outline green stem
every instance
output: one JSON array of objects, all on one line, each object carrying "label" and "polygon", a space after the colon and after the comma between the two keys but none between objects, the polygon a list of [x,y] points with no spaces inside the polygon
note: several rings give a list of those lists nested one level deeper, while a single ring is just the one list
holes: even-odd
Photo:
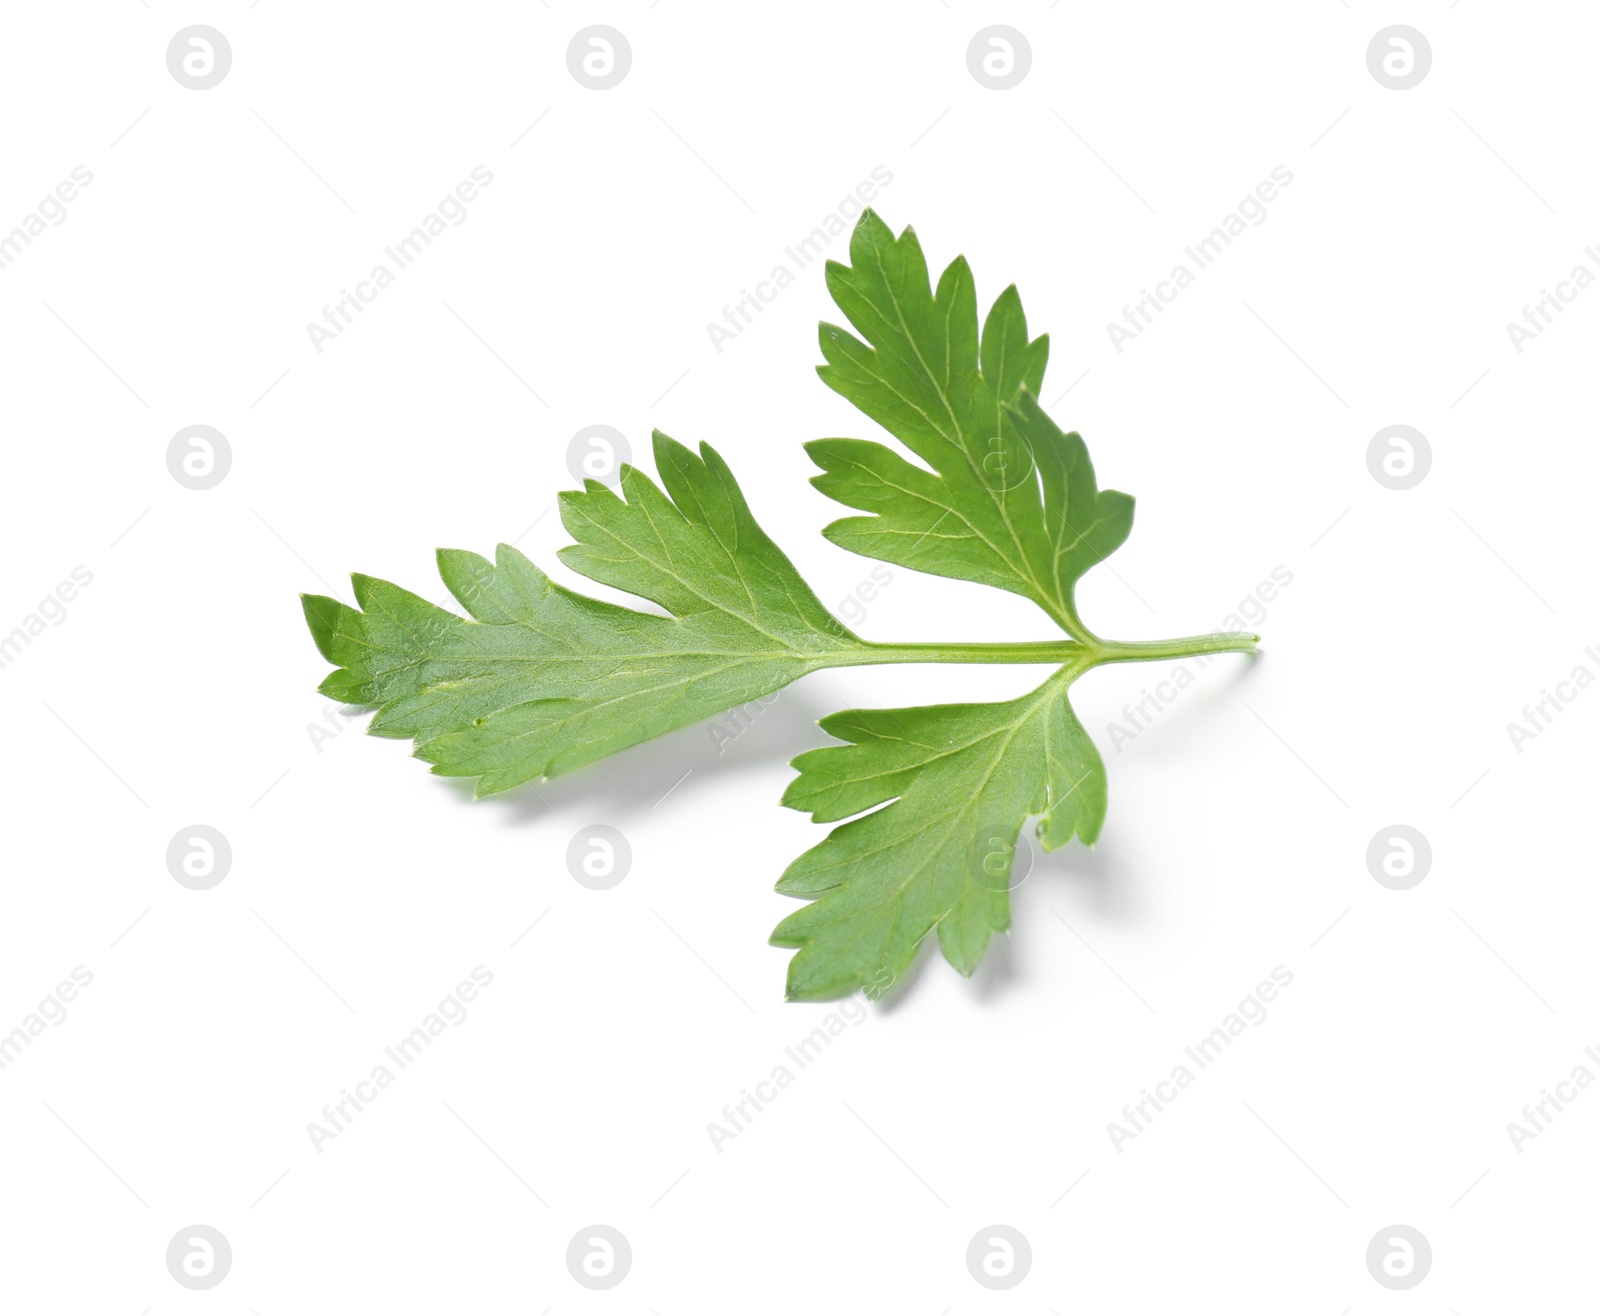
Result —
[{"label": "green stem", "polygon": [[1214,633],[1169,640],[1126,642],[1099,641],[1097,663],[1108,662],[1148,661],[1233,652],[1254,654],[1260,637],[1254,634]]},{"label": "green stem", "polygon": [[1084,670],[1102,663],[1175,659],[1227,652],[1254,653],[1259,637],[1251,634],[1214,634],[1159,641],[1125,642],[1099,641],[1086,645],[1075,640],[1011,643],[869,643],[836,656],[829,665],[853,666],[900,663],[1073,664]]}]

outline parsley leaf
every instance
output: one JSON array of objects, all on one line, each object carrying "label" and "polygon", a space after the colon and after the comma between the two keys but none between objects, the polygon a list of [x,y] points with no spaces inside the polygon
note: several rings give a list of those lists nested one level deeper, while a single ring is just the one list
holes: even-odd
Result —
[{"label": "parsley leaf", "polygon": [[827,998],[863,988],[875,997],[904,975],[920,942],[935,926],[945,958],[964,975],[973,973],[993,934],[1007,928],[1013,852],[1025,817],[1042,814],[1038,834],[1045,849],[1057,849],[1075,834],[1091,845],[1099,834],[1106,807],[1106,779],[1101,758],[1067,701],[1067,687],[1076,672],[1069,664],[1029,694],[1009,702],[839,713],[822,720],[822,729],[849,744],[808,751],[793,760],[798,772],[782,803],[811,812],[814,822],[836,821],[893,801],[842,826],[790,865],[778,883],[778,891],[814,900],[781,923],[770,938],[775,945],[800,949],[789,965],[788,993],[791,999]]},{"label": "parsley leaf", "polygon": [[875,997],[902,978],[931,931],[951,965],[970,976],[995,933],[1007,930],[1014,855],[1022,826],[1031,817],[1044,850],[1099,837],[1108,798],[1104,764],[1067,700],[1070,683],[1098,664],[1253,651],[1257,636],[1220,634],[1157,642],[1105,642],[1083,625],[1073,600],[1077,581],[1128,537],[1134,500],[1098,487],[1084,440],[1059,429],[1038,404],[1049,341],[1030,337],[1016,288],[1003,291],[979,328],[974,278],[958,257],[932,288],[919,242],[910,228],[897,237],[869,210],[851,235],[851,266],[828,263],[828,287],[855,333],[823,324],[821,378],[889,432],[917,462],[878,441],[829,437],[806,445],[822,471],[812,483],[861,515],[833,522],[823,533],[840,547],[907,567],[1008,590],[1034,601],[1066,635],[1030,643],[875,643],[856,636],[831,615],[755,520],[727,464],[706,444],[697,453],[657,432],[653,449],[660,484],[624,465],[618,493],[595,481],[560,496],[561,518],[575,542],[559,553],[573,571],[657,605],[665,616],[599,601],[556,584],[513,547],[501,544],[494,563],[469,551],[439,550],[439,569],[466,618],[375,577],[353,576],[358,609],[324,596],[304,596],[304,614],[320,652],[338,666],[319,687],[330,698],[377,707],[370,732],[415,740],[415,754],[440,774],[476,777],[480,796],[571,771],[645,740],[758,698],[823,667],[906,662],[1048,664],[1056,669],[1030,693],[1005,702],[840,712],[820,724],[838,743],[801,754],[782,802],[836,828],[786,869],[777,890],[810,902],[778,924],[772,943],[796,950],[787,975],[790,999],[824,999],[860,989]]},{"label": "parsley leaf", "polygon": [[320,685],[321,694],[350,703],[379,705],[370,733],[416,740],[416,754],[441,775],[477,776],[480,797],[568,771],[766,694],[865,645],[831,615],[755,521],[726,463],[705,444],[699,456],[658,432],[653,449],[666,493],[636,468],[623,467],[620,496],[599,482],[560,495],[561,520],[577,542],[561,550],[561,560],[585,576],[650,600],[670,613],[665,618],[593,599],[557,585],[514,547],[499,545],[496,563],[462,550],[439,550],[440,574],[471,622],[387,582],[362,575],[352,577],[360,611],[323,595],[303,598],[305,616],[321,653],[340,667]]},{"label": "parsley leaf", "polygon": [[812,483],[835,500],[875,515],[837,520],[822,533],[852,551],[933,573],[992,585],[1030,598],[1067,631],[1085,641],[1093,638],[1074,611],[1073,590],[1078,578],[1122,544],[1132,527],[1133,499],[1122,493],[1098,490],[1086,447],[1078,434],[1063,435],[1035,403],[1048,356],[1048,336],[1029,339],[1022,304],[1013,284],[993,303],[979,335],[974,278],[964,258],[954,259],[933,291],[917,235],[909,228],[898,238],[869,210],[852,233],[849,267],[829,262],[826,281],[837,304],[866,342],[827,322],[820,327],[823,381],[884,427],[932,470],[918,467],[876,441],[833,438],[808,442],[807,451],[824,471]]}]

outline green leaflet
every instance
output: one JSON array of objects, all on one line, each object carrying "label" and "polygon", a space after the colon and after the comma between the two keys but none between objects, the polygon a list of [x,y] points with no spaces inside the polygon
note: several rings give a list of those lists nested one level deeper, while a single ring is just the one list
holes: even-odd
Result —
[{"label": "green leaflet", "polygon": [[472,620],[464,620],[407,591],[367,576],[352,577],[361,612],[322,595],[303,598],[306,617],[321,653],[340,667],[321,684],[321,693],[346,702],[379,705],[370,733],[416,740],[416,753],[442,775],[479,777],[479,796],[567,772],[642,741],[762,696],[862,645],[824,607],[754,520],[725,462],[706,445],[699,456],[659,432],[653,447],[666,494],[639,471],[624,467],[620,497],[600,483],[561,496],[562,521],[577,542],[560,553],[581,574],[656,602],[672,616],[646,614],[589,598],[555,584],[516,549],[502,543],[494,565],[473,552],[439,550],[440,575]]},{"label": "green leaflet", "polygon": [[788,867],[776,889],[814,901],[782,921],[771,937],[774,945],[797,948],[787,975],[789,999],[823,999],[862,988],[875,998],[903,976],[923,938],[935,927],[945,958],[964,975],[974,972],[993,934],[1007,929],[1013,850],[1025,818],[1042,814],[1037,834],[1047,851],[1061,847],[1075,834],[1091,845],[1099,834],[1106,807],[1106,778],[1100,756],[1070,707],[1065,693],[1076,671],[1066,666],[1029,694],[1008,702],[838,713],[823,720],[821,728],[849,744],[809,751],[793,760],[798,773],[782,801],[827,823],[894,801],[843,825]]},{"label": "green leaflet", "polygon": [[1048,357],[1048,337],[1029,338],[1021,302],[1014,285],[999,295],[978,334],[976,287],[964,257],[951,262],[932,291],[920,243],[909,227],[897,238],[868,210],[851,235],[851,266],[828,263],[828,290],[865,342],[839,327],[824,323],[818,336],[827,364],[817,368],[823,381],[898,438],[929,470],[872,441],[834,438],[808,442],[807,451],[825,472],[812,482],[833,499],[875,515],[837,520],[822,532],[833,542],[854,552],[941,575],[992,585],[1030,598],[1070,634],[1086,641],[1092,637],[1077,617],[1072,593],[1077,579],[1121,545],[1131,529],[1134,500],[1122,493],[1098,490],[1086,447],[1078,434],[1062,435],[1035,403]]},{"label": "green leaflet", "polygon": [[801,754],[783,803],[837,827],[784,871],[777,890],[810,902],[781,921],[771,941],[795,951],[787,976],[790,999],[824,999],[861,989],[874,998],[902,978],[931,931],[951,965],[970,976],[994,935],[1009,927],[1013,853],[1030,816],[1044,850],[1099,837],[1108,797],[1104,764],[1067,700],[1070,683],[1096,664],[1254,651],[1255,635],[1214,635],[1159,642],[1104,642],[1080,621],[1073,598],[1077,581],[1124,542],[1132,525],[1133,499],[1098,487],[1083,439],[1060,430],[1038,405],[1048,339],[1030,337],[1015,288],[1002,292],[978,330],[976,288],[964,259],[956,258],[931,289],[922,250],[910,228],[897,237],[869,210],[850,239],[851,265],[828,264],[828,288],[858,336],[823,324],[821,378],[891,433],[917,462],[876,441],[832,437],[808,444],[821,491],[863,513],[829,524],[826,537],[849,550],[924,571],[1005,589],[1033,600],[1071,637],[1024,643],[878,644],[853,635],[831,615],[756,521],[725,462],[705,444],[697,454],[657,432],[653,450],[660,484],[624,465],[618,493],[596,482],[560,496],[562,520],[575,542],[559,554],[575,572],[660,606],[665,616],[602,602],[557,585],[512,546],[500,545],[494,562],[464,550],[439,550],[439,570],[466,618],[377,578],[353,576],[358,609],[324,596],[304,596],[304,613],[320,652],[337,666],[319,688],[332,699],[376,706],[371,733],[415,740],[415,754],[443,775],[477,777],[480,796],[573,770],[640,742],[758,698],[820,668],[894,662],[1047,664],[1056,670],[1025,696],[1001,702],[837,713],[820,724],[839,743]]}]

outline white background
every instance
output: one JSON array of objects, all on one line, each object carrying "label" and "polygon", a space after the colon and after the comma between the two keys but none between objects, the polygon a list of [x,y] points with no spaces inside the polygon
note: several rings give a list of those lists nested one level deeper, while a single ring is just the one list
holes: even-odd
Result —
[{"label": "white background", "polygon": [[[1011,1311],[1490,1312],[1588,1304],[1600,1093],[1586,1091],[1520,1152],[1505,1127],[1600,1044],[1594,959],[1593,688],[1518,754],[1505,729],[1600,643],[1592,591],[1596,290],[1518,354],[1505,329],[1600,241],[1593,145],[1596,16],[1584,6],[1019,3],[336,5],[149,3],[7,6],[0,62],[2,232],[83,164],[94,181],[0,276],[7,461],[1,632],[82,564],[94,582],[1,673],[7,813],[0,1032],[17,1026],[80,963],[95,980],[1,1075],[5,1309],[34,1312],[399,1312]],[[1015,898],[1013,929],[967,982],[938,960],[842,1036],[736,1139],[715,1151],[705,1127],[837,1006],[784,1005],[775,877],[823,831],[776,803],[820,716],[840,708],[1012,696],[1039,678],[1029,668],[832,671],[785,693],[724,753],[696,726],[557,783],[481,804],[336,712],[329,742],[298,591],[347,593],[351,568],[442,598],[431,551],[514,540],[555,575],[568,439],[586,424],[621,428],[646,466],[650,426],[723,451],[762,521],[831,605],[871,570],[817,534],[841,510],[809,487],[805,439],[875,430],[814,377],[816,320],[833,315],[816,265],[719,354],[705,329],[880,164],[894,176],[876,204],[895,229],[913,221],[936,268],[964,251],[985,304],[1011,280],[1054,347],[1043,400],[1088,440],[1103,484],[1139,498],[1131,540],[1079,593],[1098,633],[1133,640],[1210,630],[1279,565],[1294,573],[1262,624],[1263,657],[1222,660],[1119,753],[1107,727],[1171,665],[1099,669],[1073,691],[1111,775],[1102,841],[1041,858]],[[898,569],[858,629],[873,639],[1047,639],[1047,620],[1014,596]],[[479,964],[495,975],[469,1014],[320,1152],[305,1128]],[[316,352],[305,328],[479,164],[494,183],[339,339]],[[1105,328],[1280,164],[1294,183],[1148,330],[1118,353]],[[1106,1129],[1279,964],[1295,975],[1268,1014],[1120,1152]],[[628,1236],[634,1265],[619,1288],[591,1293],[567,1274],[567,1240],[596,1221]],[[634,850],[627,880],[596,894],[567,875],[567,841],[595,821],[621,829]],[[163,1260],[170,1237],[201,1222],[230,1239],[232,1273],[207,1294],[176,1285]],[[1434,1252],[1424,1284],[1395,1294],[1367,1274],[1368,1239],[1395,1222],[1422,1230]],[[233,868],[213,891],[186,891],[166,871],[168,840],[196,822],[228,836]],[[592,92],[567,73],[567,42],[590,22],[622,30],[634,65],[615,90]],[[234,65],[211,91],[180,87],[164,63],[172,34],[198,21],[227,35]],[[1025,33],[1033,68],[1013,91],[986,90],[966,70],[967,42],[989,22]],[[1393,493],[1367,472],[1367,442],[1391,423],[1427,434],[1434,465],[1418,488]],[[1387,891],[1367,871],[1368,840],[1398,822],[1429,837],[1434,866],[1415,890]],[[1392,22],[1425,32],[1434,66],[1412,91],[1382,88],[1365,65],[1370,37]],[[167,474],[167,442],[192,423],[223,431],[234,463],[220,486],[194,493]],[[968,1239],[997,1222],[1031,1240],[1032,1273],[1002,1294],[968,1276]]]}]

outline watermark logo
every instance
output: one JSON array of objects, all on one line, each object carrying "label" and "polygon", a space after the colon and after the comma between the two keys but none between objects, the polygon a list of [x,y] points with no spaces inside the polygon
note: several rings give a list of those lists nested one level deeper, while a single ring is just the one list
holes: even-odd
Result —
[{"label": "watermark logo", "polygon": [[1423,81],[1431,68],[1431,47],[1425,36],[1416,29],[1403,25],[1394,25],[1381,30],[1372,37],[1366,52],[1367,66],[1374,80],[1385,89],[1400,91],[1411,89]]},{"label": "watermark logo", "polygon": [[178,884],[194,891],[210,890],[220,884],[230,872],[232,857],[230,844],[221,831],[207,825],[195,824],[181,830],[172,837],[167,848],[166,860],[169,873]]},{"label": "watermark logo", "polygon": [[620,467],[632,460],[631,448],[626,437],[618,430],[605,424],[593,424],[576,431],[569,442],[566,453],[566,465],[572,477],[581,487],[585,480],[596,480],[613,487],[620,481]]},{"label": "watermark logo", "polygon": [[989,90],[1004,91],[1019,85],[1027,76],[1031,67],[1031,47],[1025,36],[1014,28],[1003,25],[993,25],[979,30],[971,39],[967,48],[966,61],[970,74],[979,85]]},{"label": "watermark logo", "polygon": [[984,455],[979,463],[980,477],[987,488],[993,492],[1008,492],[1035,479],[1035,465],[1031,446],[1023,436],[1009,425],[984,440]]},{"label": "watermark logo", "polygon": [[1393,491],[1404,491],[1414,488],[1425,479],[1431,468],[1431,445],[1419,430],[1407,425],[1391,425],[1379,430],[1370,440],[1366,450],[1366,462],[1369,472],[1377,483]]},{"label": "watermark logo", "polygon": [[571,76],[586,89],[599,91],[613,89],[625,79],[631,67],[631,48],[626,38],[616,29],[602,25],[594,25],[581,30],[572,37],[566,52],[566,63]]},{"label": "watermark logo", "polygon": [[625,879],[631,866],[631,847],[621,832],[607,825],[596,824],[585,827],[575,834],[568,846],[566,856],[568,871],[575,881],[590,890],[603,891],[616,887]]},{"label": "watermark logo", "polygon": [[1414,1227],[1397,1224],[1379,1230],[1368,1244],[1365,1257],[1369,1271],[1377,1283],[1390,1290],[1405,1290],[1418,1286],[1426,1277],[1432,1265],[1431,1247],[1425,1236]]},{"label": "watermark logo", "polygon": [[231,468],[231,447],[223,434],[213,427],[206,425],[192,425],[179,430],[170,440],[166,450],[166,464],[174,480],[185,488],[196,491],[208,490],[217,486],[225,479]]},{"label": "watermark logo", "polygon": [[569,1242],[566,1253],[567,1267],[574,1280],[583,1287],[594,1290],[603,1290],[615,1287],[626,1278],[632,1263],[631,1245],[621,1231],[607,1224],[592,1224],[578,1231]]},{"label": "watermark logo", "polygon": [[1017,820],[1009,819],[978,828],[975,832],[966,854],[966,872],[973,882],[989,891],[1004,892],[1020,886],[1030,874],[1034,860],[1033,849],[1026,836],[1020,835]]},{"label": "watermark logo", "polygon": [[225,1279],[231,1267],[232,1258],[231,1245],[220,1231],[210,1225],[196,1224],[179,1230],[168,1244],[166,1252],[167,1269],[177,1283],[191,1290],[213,1289]]},{"label": "watermark logo", "polygon": [[170,73],[179,85],[191,90],[200,91],[211,89],[224,80],[231,67],[231,47],[225,36],[215,29],[204,25],[194,25],[181,30],[172,37],[166,52],[166,60]]},{"label": "watermark logo", "polygon": [[1396,891],[1409,890],[1419,885],[1428,875],[1432,861],[1431,845],[1421,831],[1408,825],[1396,824],[1380,830],[1369,842],[1366,857],[1368,869],[1373,879],[1385,888]]},{"label": "watermark logo", "polygon": [[980,1285],[991,1290],[1011,1289],[1023,1282],[1031,1268],[1032,1256],[1031,1247],[1026,1237],[1015,1227],[1003,1224],[993,1224],[977,1231],[969,1243],[966,1252],[967,1267],[974,1280]]}]

